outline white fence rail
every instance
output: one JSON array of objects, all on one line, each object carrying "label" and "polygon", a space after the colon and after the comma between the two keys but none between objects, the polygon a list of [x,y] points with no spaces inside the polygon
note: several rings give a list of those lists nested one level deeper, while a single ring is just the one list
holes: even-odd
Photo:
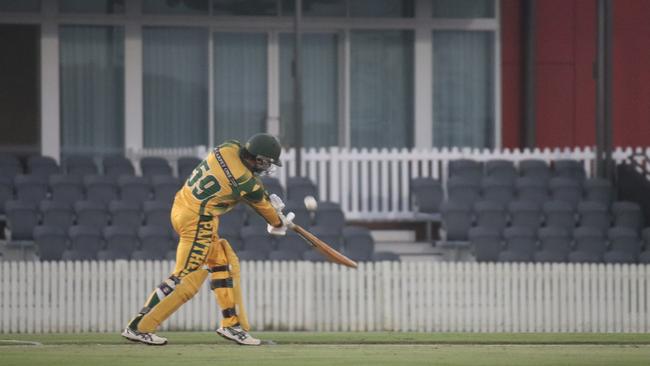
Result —
[{"label": "white fence rail", "polygon": [[[447,168],[449,160],[465,158],[483,161],[495,159],[504,159],[516,162],[526,159],[541,159],[549,161],[560,159],[574,159],[582,162],[588,175],[591,176],[595,165],[595,154],[592,148],[518,150],[456,149],[370,149],[323,148],[302,150],[302,174],[312,179],[318,186],[320,199],[340,203],[348,219],[375,220],[414,219],[413,210],[410,200],[409,180],[413,177],[432,177],[446,180]],[[208,150],[202,146],[188,148],[164,149],[149,149],[128,152],[129,157],[137,162],[141,158],[147,156],[159,156],[166,157],[175,169],[177,158],[184,156],[193,156],[204,158]],[[282,158],[284,167],[278,170],[278,177],[285,186],[287,177],[296,175],[295,149],[283,151]],[[650,157],[650,148],[617,148],[612,156],[617,162],[624,160],[636,153]]]},{"label": "white fence rail", "polygon": [[[650,332],[650,265],[506,264],[423,262],[401,262],[362,263],[357,271],[325,263],[300,262],[244,262],[243,266],[244,292],[250,320],[256,330],[379,331],[456,332]],[[141,306],[147,295],[167,274],[173,263],[165,261],[109,262],[0,262],[0,333],[118,332]],[[211,330],[216,326],[220,312],[206,282],[199,294],[168,320],[163,329],[192,330]]]}]

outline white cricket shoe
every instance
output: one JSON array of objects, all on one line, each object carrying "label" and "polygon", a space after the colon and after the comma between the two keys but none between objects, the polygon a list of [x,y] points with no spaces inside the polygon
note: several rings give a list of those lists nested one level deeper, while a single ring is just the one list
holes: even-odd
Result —
[{"label": "white cricket shoe", "polygon": [[241,345],[247,345],[256,346],[261,344],[260,340],[253,337],[239,326],[235,326],[233,327],[221,327],[216,330],[217,334],[227,339],[235,342]]},{"label": "white cricket shoe", "polygon": [[121,335],[125,338],[131,341],[143,343],[149,345],[164,345],[167,343],[167,339],[163,337],[158,336],[153,333],[145,333],[139,332],[128,327],[126,327]]}]

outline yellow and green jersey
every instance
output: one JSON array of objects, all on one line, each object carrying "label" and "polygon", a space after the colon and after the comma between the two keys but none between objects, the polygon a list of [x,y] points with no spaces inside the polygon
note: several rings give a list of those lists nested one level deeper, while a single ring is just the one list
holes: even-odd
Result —
[{"label": "yellow and green jersey", "polygon": [[[178,204],[201,215],[217,216],[226,213],[241,201],[247,203],[261,215],[273,226],[281,226],[281,220],[268,199],[268,194],[259,178],[254,175],[244,164],[240,158],[241,145],[238,141],[230,140],[219,146],[206,157],[196,168],[176,195],[174,204]],[[233,186],[217,159],[217,151],[221,154],[223,160],[237,182],[237,186]]]}]

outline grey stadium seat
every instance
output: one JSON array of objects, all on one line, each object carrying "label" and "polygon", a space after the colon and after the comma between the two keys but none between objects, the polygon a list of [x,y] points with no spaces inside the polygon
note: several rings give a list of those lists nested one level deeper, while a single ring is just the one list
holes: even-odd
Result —
[{"label": "grey stadium seat", "polygon": [[65,250],[63,254],[61,259],[64,261],[85,261],[92,260],[96,259],[96,255],[93,254],[88,252],[82,252],[75,250]]},{"label": "grey stadium seat", "polygon": [[513,262],[526,261],[532,261],[534,253],[536,249],[536,234],[533,229],[525,227],[509,227],[504,230],[504,237],[506,245],[506,249],[499,254],[499,261]]},{"label": "grey stadium seat", "polygon": [[274,250],[269,253],[268,258],[269,260],[282,261],[297,261],[302,260],[302,257],[301,252],[288,251],[282,250]]},{"label": "grey stadium seat", "polygon": [[582,198],[582,188],[581,184],[577,181],[569,178],[563,177],[555,177],[550,180],[549,185],[550,190],[551,194],[553,200],[562,201],[569,203],[573,207],[575,208]]},{"label": "grey stadium seat", "polygon": [[303,252],[302,256],[304,260],[312,262],[326,262],[327,260],[321,253],[316,250],[312,248],[307,250]]},{"label": "grey stadium seat", "polygon": [[15,155],[3,153],[0,153],[0,173],[8,176],[13,177],[24,173],[21,163]]},{"label": "grey stadium seat", "polygon": [[65,228],[54,226],[35,226],[33,233],[35,243],[38,249],[39,257],[41,261],[56,261],[61,260],[63,253],[66,249],[68,244],[68,236]]},{"label": "grey stadium seat", "polygon": [[393,252],[381,251],[383,252],[375,252],[372,257],[372,261],[378,262],[385,261],[400,261],[401,259],[399,255]]},{"label": "grey stadium seat", "polygon": [[329,228],[334,232],[341,232],[346,223],[345,216],[339,204],[331,202],[319,202],[315,217],[315,224],[321,227],[325,227]]},{"label": "grey stadium seat", "polygon": [[526,159],[519,162],[519,169],[521,176],[534,179],[539,181],[546,182],[551,178],[551,173],[549,165],[543,160],[537,159]]},{"label": "grey stadium seat", "polygon": [[607,249],[607,241],[602,229],[591,227],[580,227],[575,229],[573,233],[574,243],[574,251],[569,254],[569,261],[574,262],[600,262],[603,260],[603,256]]},{"label": "grey stadium seat", "polygon": [[534,254],[535,262],[566,262],[568,259],[568,255],[571,250],[571,237],[567,229],[560,227],[546,227],[539,229],[538,234],[540,249]]},{"label": "grey stadium seat", "polygon": [[575,212],[572,206],[568,203],[564,201],[548,201],[542,205],[545,218],[545,226],[563,227],[567,229],[572,230],[575,226]]},{"label": "grey stadium seat", "polygon": [[650,227],[647,227],[643,229],[641,235],[643,241],[646,248],[646,249],[650,249]]},{"label": "grey stadium seat", "polygon": [[84,190],[80,177],[69,175],[53,175],[49,177],[49,182],[51,193],[51,199],[54,201],[59,201],[73,204],[73,203],[84,199]]},{"label": "grey stadium seat", "polygon": [[106,250],[124,254],[127,258],[130,257],[132,252],[136,250],[139,245],[138,239],[134,228],[129,226],[110,226],[103,229],[103,236],[105,243]]},{"label": "grey stadium seat", "polygon": [[284,213],[295,212],[295,218],[293,221],[294,223],[299,225],[308,230],[311,225],[311,217],[310,213],[306,208],[303,201],[290,201],[286,202],[286,208],[284,209]]},{"label": "grey stadium seat", "polygon": [[604,232],[609,229],[611,223],[611,219],[607,210],[607,206],[601,202],[593,201],[583,201],[578,204],[578,210],[580,226],[583,227],[590,227],[598,229]]},{"label": "grey stadium seat", "polygon": [[95,259],[98,252],[104,247],[100,230],[91,226],[73,226],[69,228],[68,232],[70,240],[70,247],[71,249],[80,253],[86,258],[91,259]]},{"label": "grey stadium seat", "polygon": [[501,231],[494,228],[484,227],[479,226],[470,229],[469,234],[469,242],[471,247],[478,262],[496,262],[499,258],[499,254],[503,248]]},{"label": "grey stadium seat", "polygon": [[458,202],[466,203],[470,205],[479,200],[480,200],[480,181],[474,181],[464,177],[453,177],[448,180],[447,184],[448,200]]},{"label": "grey stadium seat", "polygon": [[176,244],[171,234],[166,227],[146,225],[138,228],[137,234],[140,244],[140,248],[148,251],[165,252],[176,248]]},{"label": "grey stadium seat", "polygon": [[120,199],[131,202],[136,202],[141,203],[150,199],[151,197],[151,188],[148,182],[145,178],[141,177],[129,176],[123,176],[118,179],[118,185],[120,189]]},{"label": "grey stadium seat", "polygon": [[643,216],[641,208],[639,204],[633,202],[623,201],[617,201],[612,204],[612,212],[614,219],[614,225],[618,226],[631,228],[638,231],[643,227]]},{"label": "grey stadium seat", "polygon": [[305,177],[289,177],[287,181],[287,200],[294,201],[298,201],[302,202],[305,196],[312,196],[318,200],[318,191],[315,185],[309,178]]},{"label": "grey stadium seat", "polygon": [[542,212],[541,207],[538,203],[531,201],[513,201],[508,204],[508,209],[511,226],[521,226],[536,229],[542,224]]},{"label": "grey stadium seat", "polygon": [[243,249],[243,244],[242,239],[238,237],[220,236],[221,239],[223,239],[227,240],[230,245],[235,252],[238,252]]},{"label": "grey stadium seat", "polygon": [[90,156],[75,155],[66,157],[64,164],[66,174],[76,176],[81,178],[81,177],[98,174],[98,170],[97,166],[94,161]]},{"label": "grey stadium seat", "polygon": [[237,254],[240,261],[258,261],[267,260],[268,258],[268,253],[270,253],[265,251],[247,250],[242,250]]},{"label": "grey stadium seat", "polygon": [[374,251],[375,244],[373,239],[369,232],[355,231],[344,230],[343,238],[345,245],[345,254],[351,259],[357,261],[371,261]]},{"label": "grey stadium seat", "polygon": [[108,208],[111,215],[111,225],[118,226],[126,226],[137,227],[141,225],[142,221],[142,217],[140,207],[137,202],[127,201],[122,200],[120,201],[111,201]]},{"label": "grey stadium seat", "polygon": [[39,221],[38,211],[35,204],[30,202],[16,201],[9,201],[5,203],[6,220],[6,224],[11,233],[11,240],[31,240],[33,237],[33,231]]},{"label": "grey stadium seat", "polygon": [[154,200],[164,202],[173,203],[176,194],[181,187],[181,185],[178,179],[172,176],[153,176],[151,179],[153,191],[153,196]]},{"label": "grey stadium seat", "polygon": [[513,183],[518,177],[518,173],[513,161],[496,159],[494,160],[488,160],[485,164],[485,172],[486,176],[496,178],[502,181],[507,181]]},{"label": "grey stadium seat", "polygon": [[[251,207],[246,205],[245,208],[246,225],[249,226],[259,227],[262,228],[266,228],[267,225],[267,221]],[[285,210],[285,212],[289,212],[287,211]]]},{"label": "grey stadium seat", "polygon": [[110,201],[118,199],[118,188],[114,179],[110,177],[96,175],[94,176],[88,176],[84,177],[83,181],[86,193],[87,200],[100,203],[107,205]]},{"label": "grey stadium seat", "polygon": [[333,248],[337,250],[341,249],[343,245],[342,241],[343,229],[337,232],[334,232],[329,228],[316,225],[311,227],[310,227],[309,231],[314,235],[326,243]]},{"label": "grey stadium seat", "polygon": [[143,205],[144,222],[148,225],[153,225],[164,226],[168,227],[170,231],[172,230],[171,221],[171,212],[172,204],[167,202],[153,201],[145,201]]},{"label": "grey stadium seat", "polygon": [[93,226],[101,229],[103,227],[108,225],[110,216],[106,208],[102,203],[91,201],[78,201],[73,205],[76,216],[77,225],[88,226]]},{"label": "grey stadium seat", "polygon": [[25,202],[30,202],[36,204],[47,198],[48,190],[47,179],[43,177],[34,175],[19,175],[14,178],[14,183],[15,195],[18,200]]},{"label": "grey stadium seat", "polygon": [[588,178],[583,183],[583,188],[585,195],[585,199],[589,201],[595,201],[600,202],[606,205],[610,205],[614,198],[614,191],[612,183],[609,180],[601,178]]},{"label": "grey stadium seat", "polygon": [[473,215],[471,206],[465,203],[459,203],[451,201],[444,201],[441,207],[442,217],[442,227],[446,233],[446,241],[464,241],[468,239],[467,234],[473,222]]},{"label": "grey stadium seat", "polygon": [[179,179],[183,181],[187,179],[192,173],[196,167],[200,164],[202,160],[196,157],[182,157],[177,160],[178,174]]},{"label": "grey stadium seat", "polygon": [[5,203],[13,199],[13,178],[8,175],[0,175],[0,215],[5,214]]},{"label": "grey stadium seat", "polygon": [[456,160],[450,160],[448,164],[448,173],[449,178],[458,177],[464,178],[479,184],[484,174],[483,171],[483,164],[477,161],[469,159],[458,159]]},{"label": "grey stadium seat", "polygon": [[284,200],[286,197],[285,191],[280,182],[277,178],[267,176],[263,176],[259,179],[261,179],[262,183],[269,194],[275,194]]},{"label": "grey stadium seat", "polygon": [[245,222],[245,211],[243,205],[238,205],[228,212],[220,216],[219,217],[219,226],[218,231],[220,236],[233,236],[239,238],[240,236],[240,232]]},{"label": "grey stadium seat", "polygon": [[540,205],[549,200],[549,195],[547,181],[539,178],[531,177],[521,177],[516,180],[515,184],[518,200],[535,202]]},{"label": "grey stadium seat", "polygon": [[637,256],[635,256],[631,253],[627,252],[615,251],[612,250],[605,253],[605,254],[603,259],[605,263],[617,264],[615,263],[636,263],[638,260]]},{"label": "grey stadium seat", "polygon": [[52,157],[44,156],[33,156],[27,159],[27,170],[30,175],[34,175],[42,177],[48,177],[51,175],[60,173],[60,168],[57,163]]},{"label": "grey stadium seat", "polygon": [[[608,238],[610,242],[610,251],[605,254],[605,261],[608,261],[608,253],[610,259],[615,258],[619,259],[626,258],[623,262],[636,262],[639,254],[641,252],[642,244],[635,230],[627,227],[613,227],[608,232]],[[612,254],[613,251],[616,254]]]},{"label": "grey stadium seat", "polygon": [[474,210],[475,222],[477,226],[487,227],[496,229],[500,231],[506,227],[507,221],[507,215],[504,207],[500,202],[486,201],[479,201],[474,204]]},{"label": "grey stadium seat", "polygon": [[493,176],[483,179],[482,184],[482,196],[484,200],[497,202],[506,205],[515,198],[515,190],[513,180],[509,180],[499,177]]},{"label": "grey stadium seat", "polygon": [[39,206],[41,214],[41,220],[43,225],[50,226],[56,226],[65,229],[73,225],[75,217],[74,211],[70,203],[45,200],[44,199]]},{"label": "grey stadium seat", "polygon": [[287,232],[287,235],[278,237],[276,239],[277,246],[277,250],[288,251],[300,253],[304,251],[310,245],[304,241],[300,236],[292,232]]},{"label": "grey stadium seat", "polygon": [[436,214],[440,212],[440,206],[443,199],[443,190],[440,181],[432,178],[413,178],[410,182],[410,191],[414,206],[414,207],[418,212],[423,213]]},{"label": "grey stadium seat", "polygon": [[133,260],[141,260],[145,261],[150,260],[162,260],[166,258],[167,252],[168,251],[154,251],[144,250],[140,249],[142,250],[137,250],[132,253],[131,258]]},{"label": "grey stadium seat", "polygon": [[145,157],[140,160],[140,165],[143,177],[166,176],[172,175],[172,170],[167,160],[161,157]]},{"label": "grey stadium seat", "polygon": [[244,227],[242,230],[241,235],[244,249],[247,251],[253,251],[264,252],[267,257],[268,253],[276,248],[274,238],[266,232],[266,228],[254,227]]},{"label": "grey stadium seat", "polygon": [[104,261],[122,260],[126,260],[130,259],[130,254],[132,253],[125,253],[125,252],[108,249],[104,250],[100,250],[97,254],[97,260]]},{"label": "grey stadium seat", "polygon": [[131,161],[123,156],[117,155],[110,156],[103,157],[103,164],[104,175],[115,178],[116,179],[121,176],[127,175],[128,176],[132,176],[135,174],[135,170]]},{"label": "grey stadium seat", "polygon": [[576,160],[568,159],[558,159],[553,162],[553,172],[555,177],[562,177],[567,178],[581,182],[585,179],[586,175],[584,165],[580,162]]},{"label": "grey stadium seat", "polygon": [[642,264],[650,264],[650,250],[646,249],[645,251],[640,254],[638,258],[638,262]]}]

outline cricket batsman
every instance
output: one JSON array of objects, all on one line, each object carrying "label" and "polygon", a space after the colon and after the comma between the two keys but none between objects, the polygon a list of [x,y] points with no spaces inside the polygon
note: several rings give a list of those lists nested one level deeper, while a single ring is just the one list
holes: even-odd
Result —
[{"label": "cricket batsman", "polygon": [[155,334],[158,326],[195,295],[209,274],[211,280],[210,284],[222,313],[221,325],[216,331],[218,335],[242,345],[259,345],[261,341],[248,334],[249,326],[242,300],[239,274],[239,261],[227,240],[218,238],[219,216],[227,212],[240,202],[248,204],[268,222],[268,233],[284,236],[295,215],[291,212],[285,216],[271,204],[268,194],[257,176],[268,173],[276,166],[281,166],[280,158],[281,148],[277,139],[269,134],[260,133],[251,137],[244,146],[234,140],[226,142],[214,149],[196,168],[176,195],[171,213],[172,226],[179,236],[175,267],[170,277],[157,286],[147,299],[142,309],[128,324],[121,335],[126,339],[151,345],[164,345],[168,340]]}]

